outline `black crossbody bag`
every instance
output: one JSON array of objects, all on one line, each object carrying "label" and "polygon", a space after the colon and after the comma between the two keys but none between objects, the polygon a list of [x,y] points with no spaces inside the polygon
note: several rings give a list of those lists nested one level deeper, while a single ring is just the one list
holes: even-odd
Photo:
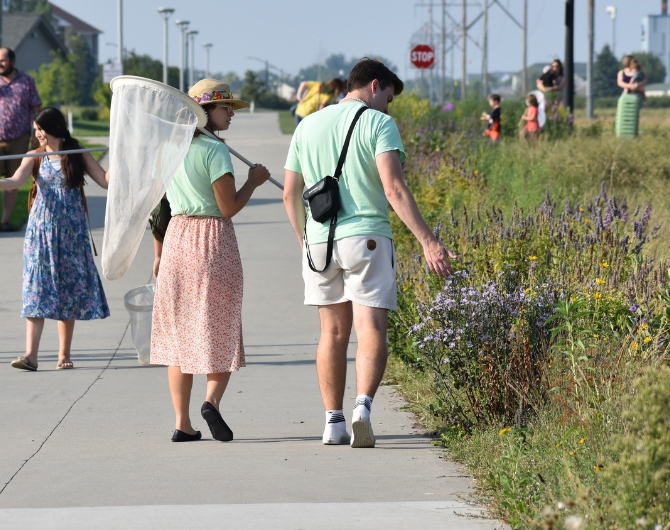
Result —
[{"label": "black crossbody bag", "polygon": [[311,215],[314,220],[321,223],[330,220],[330,225],[327,246],[326,262],[323,269],[317,270],[314,265],[309,249],[307,238],[306,221],[305,225],[304,240],[306,246],[307,258],[310,269],[315,272],[323,272],[329,266],[332,256],[334,238],[337,221],[337,214],[341,206],[339,188],[339,180],[346,157],[351,137],[356,124],[362,113],[369,108],[363,105],[357,112],[349,128],[338,162],[336,170],[333,176],[327,176],[303,193],[303,197],[309,204]]}]

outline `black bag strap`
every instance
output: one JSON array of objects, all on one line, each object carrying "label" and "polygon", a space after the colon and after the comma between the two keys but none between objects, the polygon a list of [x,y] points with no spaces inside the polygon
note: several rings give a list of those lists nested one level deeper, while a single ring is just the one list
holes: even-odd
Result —
[{"label": "black bag strap", "polygon": [[[304,239],[308,263],[311,270],[318,273],[324,272],[330,264],[332,256],[335,232],[337,221],[337,213],[331,218],[327,246],[326,260],[324,268],[320,270],[316,269],[311,256],[307,239],[307,229],[306,231],[307,222],[305,222]],[[340,155],[335,173],[333,177],[335,181],[339,183],[339,178],[342,172],[343,165],[346,158],[351,137],[356,124],[362,113],[370,107],[363,105],[357,112],[350,126]]]},{"label": "black bag strap", "polygon": [[369,107],[363,105],[357,112],[348,131],[338,162],[336,170],[333,176],[334,179],[339,182],[339,178],[342,172],[343,166],[346,158],[351,137],[356,124],[362,113],[366,111]]}]

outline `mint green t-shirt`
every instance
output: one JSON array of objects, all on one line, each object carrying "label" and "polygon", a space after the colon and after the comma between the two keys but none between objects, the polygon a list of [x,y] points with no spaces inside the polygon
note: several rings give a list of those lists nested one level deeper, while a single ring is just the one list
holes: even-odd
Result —
[{"label": "mint green t-shirt", "polygon": [[[392,238],[387,200],[376,164],[377,155],[390,151],[398,151],[401,163],[405,161],[405,155],[399,132],[393,118],[379,111],[368,109],[361,116],[354,129],[339,184],[342,207],[338,213],[335,240],[362,235],[378,235]],[[297,127],[291,142],[285,169],[302,174],[307,189],[328,175],[332,176],[335,172],[340,153],[353,118],[362,104],[358,103],[342,103],[330,106],[305,118]],[[318,223],[308,216],[307,223],[307,236],[310,244],[327,242],[330,222]]]},{"label": "mint green t-shirt", "polygon": [[193,140],[186,156],[175,177],[169,186],[167,192],[167,196],[173,215],[209,216],[224,217],[218,207],[212,186],[215,181],[227,173],[234,174],[232,163],[228,147],[224,143],[205,136],[201,135],[193,139]]}]

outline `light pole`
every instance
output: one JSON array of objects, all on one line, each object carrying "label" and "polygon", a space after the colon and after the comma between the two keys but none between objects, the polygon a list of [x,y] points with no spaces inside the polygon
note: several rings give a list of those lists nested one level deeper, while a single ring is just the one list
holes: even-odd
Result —
[{"label": "light pole", "polygon": [[122,75],[123,73],[123,0],[117,0],[117,15],[118,19],[117,21],[118,25],[117,30],[117,41],[119,62]]},{"label": "light pole", "polygon": [[199,32],[196,30],[189,30],[186,35],[190,37],[190,47],[189,70],[189,80],[191,87],[194,83],[194,55],[195,57],[194,48],[194,43],[195,37]]},{"label": "light pole", "polygon": [[614,6],[607,6],[606,9],[607,14],[609,14],[612,20],[612,52],[616,57],[615,48],[615,32],[616,24],[615,24],[617,13],[617,8]]},{"label": "light pole", "polygon": [[210,55],[210,50],[213,45],[212,43],[205,43],[202,45],[205,49],[205,77],[209,79],[210,73],[210,67],[209,69],[210,61],[209,63]]},{"label": "light pole", "polygon": [[184,67],[185,59],[185,33],[188,26],[190,22],[183,20],[176,20],[175,23],[180,29],[180,72],[179,87],[180,91],[184,91]]},{"label": "light pole", "polygon": [[166,84],[168,83],[168,20],[171,15],[175,10],[172,8],[162,8],[158,8],[158,12],[163,16],[164,20],[164,29],[163,70],[163,83]]}]

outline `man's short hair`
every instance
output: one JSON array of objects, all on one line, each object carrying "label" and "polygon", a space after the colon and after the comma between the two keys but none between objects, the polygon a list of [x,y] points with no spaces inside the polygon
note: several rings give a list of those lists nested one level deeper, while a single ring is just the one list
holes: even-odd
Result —
[{"label": "man's short hair", "polygon": [[496,103],[500,103],[501,101],[501,96],[498,94],[494,94],[496,93],[492,94],[487,98],[495,102]]},{"label": "man's short hair", "polygon": [[394,95],[399,95],[403,90],[404,84],[395,73],[390,70],[382,61],[364,57],[354,66],[349,75],[347,85],[347,89],[349,92],[366,86],[375,79],[379,81],[381,90],[386,89],[391,84],[394,89]]},{"label": "man's short hair", "polygon": [[6,47],[2,47],[0,50],[6,50],[8,59],[13,62],[15,62],[16,56],[15,57],[15,52],[10,48]]}]

